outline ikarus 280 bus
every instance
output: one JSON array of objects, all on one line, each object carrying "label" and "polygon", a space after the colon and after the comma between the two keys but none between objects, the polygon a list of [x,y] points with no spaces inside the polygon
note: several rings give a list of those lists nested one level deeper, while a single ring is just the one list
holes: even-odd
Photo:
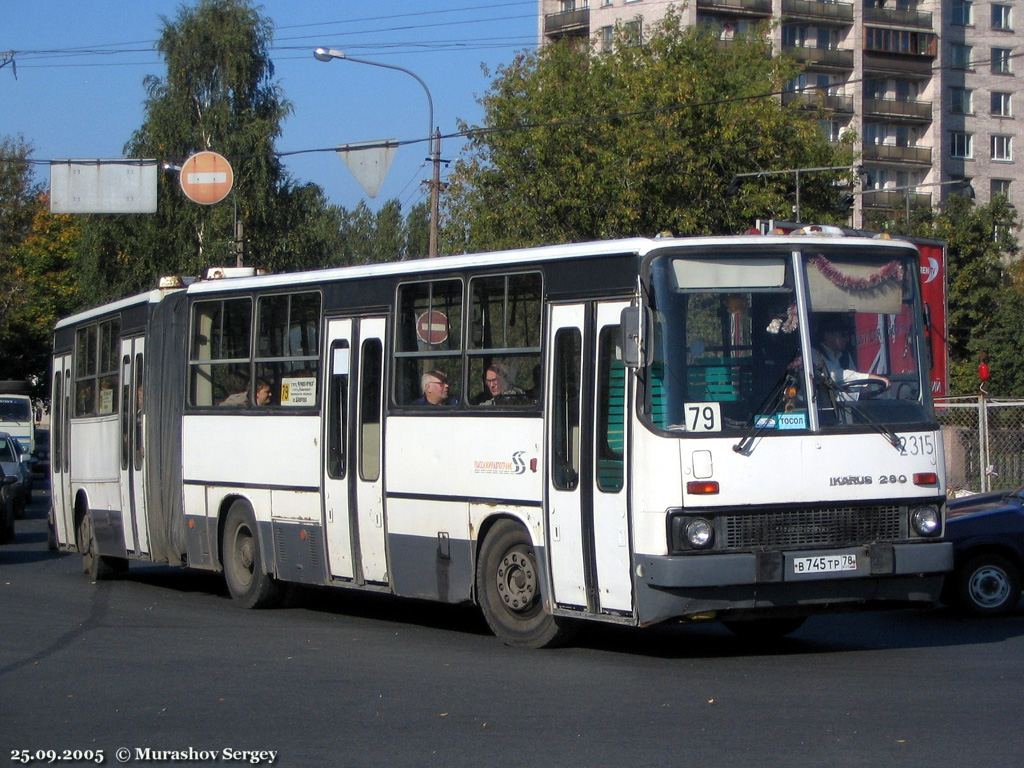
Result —
[{"label": "ikarus 280 bus", "polygon": [[[450,603],[477,602],[496,635],[509,645],[542,646],[560,640],[568,626],[583,619],[641,626],[672,620],[719,619],[738,631],[787,632],[816,610],[925,604],[935,599],[952,553],[942,538],[945,494],[943,447],[930,399],[916,251],[907,243],[859,238],[788,235],[618,240],[277,275],[218,270],[218,276],[145,293],[66,318],[55,329],[52,436],[53,519],[60,548],[81,551],[87,571],[102,578],[139,559],[223,572],[231,595],[247,607],[272,603],[284,581],[365,590]],[[841,350],[823,351],[826,333],[844,339]]]}]

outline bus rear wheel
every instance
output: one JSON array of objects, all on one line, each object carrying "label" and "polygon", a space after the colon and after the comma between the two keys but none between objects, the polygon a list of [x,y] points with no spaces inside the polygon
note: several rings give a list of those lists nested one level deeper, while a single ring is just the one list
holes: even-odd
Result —
[{"label": "bus rear wheel", "polygon": [[477,599],[486,620],[493,633],[506,645],[517,647],[539,648],[553,645],[566,639],[566,628],[544,609],[536,554],[526,530],[521,526],[509,520],[500,520],[493,526],[484,539],[477,565],[476,582]]},{"label": "bus rear wheel", "polygon": [[244,607],[249,608],[267,607],[276,603],[280,596],[280,585],[263,567],[258,535],[253,515],[247,504],[237,501],[229,509],[224,527],[221,546],[221,557],[226,583],[231,597]]}]

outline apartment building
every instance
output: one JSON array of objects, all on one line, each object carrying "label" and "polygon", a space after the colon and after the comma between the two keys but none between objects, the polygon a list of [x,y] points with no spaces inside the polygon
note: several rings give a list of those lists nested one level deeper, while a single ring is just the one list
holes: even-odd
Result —
[{"label": "apartment building", "polygon": [[612,45],[616,26],[625,27],[633,41],[642,42],[645,33],[674,5],[687,25],[704,25],[726,42],[762,22],[773,20],[772,45],[806,64],[805,71],[787,86],[783,100],[824,110],[821,128],[834,141],[849,127],[859,138],[858,150],[866,175],[862,194],[856,196],[852,217],[854,227],[877,227],[881,220],[904,217],[908,206],[936,206],[952,194],[972,194],[982,204],[1003,193],[1020,210],[1024,210],[1024,180],[1018,155],[1024,154],[1020,115],[1024,115],[1024,56],[1015,22],[1024,27],[1024,5],[1018,0],[858,0],[852,3],[815,0],[691,0],[683,4],[664,0],[539,0],[539,37],[541,44],[564,38],[584,42],[593,38],[599,48]]}]

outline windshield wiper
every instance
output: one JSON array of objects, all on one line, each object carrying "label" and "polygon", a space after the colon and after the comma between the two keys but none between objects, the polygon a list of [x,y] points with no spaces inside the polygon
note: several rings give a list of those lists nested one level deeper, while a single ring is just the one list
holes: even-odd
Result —
[{"label": "windshield wiper", "polygon": [[840,396],[848,394],[838,386],[825,369],[821,368],[815,371],[814,379],[816,383],[820,383],[829,393],[829,398],[836,409],[842,407],[859,416],[865,422],[886,439],[899,452],[903,453],[903,439],[891,428],[874,420],[867,412],[857,405],[855,401]]},{"label": "windshield wiper", "polygon": [[[770,388],[767,396],[753,415],[753,422],[745,435],[732,447],[734,451],[743,455],[750,455],[754,443],[762,434],[772,428],[774,423],[771,416],[776,412],[786,398],[786,393],[789,388],[796,385],[796,377],[791,371],[787,371],[781,378],[774,387]],[[759,414],[764,416],[759,423]]]}]

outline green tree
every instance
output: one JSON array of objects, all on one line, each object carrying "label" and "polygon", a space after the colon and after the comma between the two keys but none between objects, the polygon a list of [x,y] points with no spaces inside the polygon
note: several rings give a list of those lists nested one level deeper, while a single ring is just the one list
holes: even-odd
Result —
[{"label": "green tree", "polygon": [[[757,217],[791,218],[794,177],[785,175],[746,180],[735,195],[728,194],[733,175],[762,170],[849,165],[852,158],[848,145],[830,145],[818,129],[814,114],[784,105],[774,96],[799,71],[791,60],[772,56],[762,30],[724,45],[705,29],[682,28],[678,14],[670,13],[643,46],[630,45],[621,35],[612,51],[600,52],[558,44],[520,55],[500,72],[483,98],[484,126],[471,131],[467,149],[455,166],[446,197],[445,250],[458,251],[619,236],[652,235],[667,229],[680,234],[743,232]],[[835,175],[809,173],[801,178],[801,213],[804,220],[835,221]]]},{"label": "green tree", "polygon": [[418,258],[427,257],[429,250],[429,205],[426,201],[415,205],[408,213],[405,224],[405,243],[403,258]]},{"label": "green tree", "polygon": [[0,282],[0,378],[24,379],[34,374],[45,379],[52,343],[52,330],[57,319],[78,306],[78,293],[71,264],[79,233],[73,217],[49,214],[48,198],[32,172],[30,146],[22,140],[0,139],[0,255],[3,261]]},{"label": "green tree", "polygon": [[953,195],[939,212],[921,212],[914,220],[914,234],[944,240],[947,246],[948,313],[947,332],[952,394],[975,394],[978,388],[977,367],[982,353],[988,355],[992,376],[989,392],[1003,396],[1024,396],[1024,284],[1013,267],[1018,255],[1016,212],[1003,196],[985,205],[977,205],[965,196]]},{"label": "green tree", "polygon": [[279,270],[318,265],[337,257],[342,248],[337,227],[341,213],[327,205],[317,188],[296,186],[274,153],[274,143],[291,108],[273,79],[274,69],[269,53],[273,27],[247,0],[202,0],[193,7],[182,7],[175,20],[163,19],[164,27],[157,45],[167,64],[166,77],[147,77],[146,118],[124,149],[127,155],[180,163],[194,151],[213,150],[227,157],[234,171],[234,191],[223,203],[202,207],[183,198],[175,173],[161,174],[158,184],[158,212],[151,216],[106,216],[89,218],[83,238],[82,269],[84,284],[90,295],[103,300],[150,287],[160,274],[195,274],[211,264],[234,264],[236,256],[234,218],[242,222],[245,263]]}]

